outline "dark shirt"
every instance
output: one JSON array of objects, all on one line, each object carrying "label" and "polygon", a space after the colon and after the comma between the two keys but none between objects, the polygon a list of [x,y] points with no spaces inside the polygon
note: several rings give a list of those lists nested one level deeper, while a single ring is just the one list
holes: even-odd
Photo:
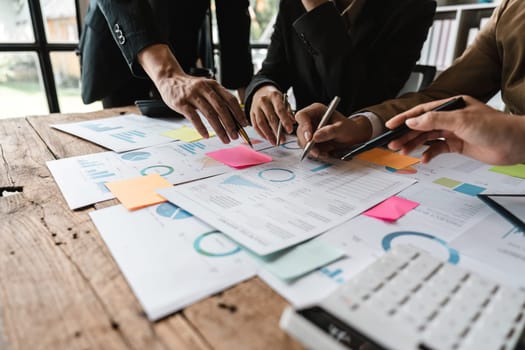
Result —
[{"label": "dark shirt", "polygon": [[415,63],[418,59],[435,11],[435,2],[431,0],[366,0],[354,22],[348,25],[335,6],[333,2],[326,3],[309,12],[305,10],[300,0],[282,0],[267,56],[260,71],[255,75],[247,89],[246,111],[250,111],[253,95],[260,86],[270,84],[285,92],[292,86],[298,109],[303,108],[314,102],[329,103],[334,96],[341,96],[341,101],[337,110],[347,115],[366,106],[394,97],[406,81]]}]

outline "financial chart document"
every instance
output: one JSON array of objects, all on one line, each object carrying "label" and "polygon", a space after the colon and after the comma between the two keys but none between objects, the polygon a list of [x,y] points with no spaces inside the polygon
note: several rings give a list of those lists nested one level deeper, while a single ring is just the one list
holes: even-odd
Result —
[{"label": "financial chart document", "polygon": [[161,190],[159,194],[220,230],[238,242],[259,255],[266,255],[309,239],[347,220],[413,184],[415,180],[375,170],[357,162],[340,162],[333,164],[327,164],[311,161],[300,162],[295,150],[288,151],[280,148],[266,152],[274,158],[273,162],[241,171]]},{"label": "financial chart document", "polygon": [[188,213],[169,203],[164,203],[130,212],[120,205],[89,212],[92,219],[150,320],[157,320],[199,300],[255,275],[256,266],[244,251],[220,232],[202,222]]},{"label": "financial chart document", "polygon": [[[153,174],[159,174],[172,184],[176,184],[191,181],[232,171],[232,168],[205,155],[208,152],[234,146],[243,145],[243,141],[239,139],[228,145],[224,145],[217,136],[209,139],[193,142],[172,142],[142,149],[123,153],[109,152],[104,152],[49,161],[47,165],[61,190],[70,208],[75,209],[113,198],[113,194],[105,186],[106,182],[114,181]],[[253,135],[254,149],[258,150],[272,146],[268,142],[259,140]],[[246,132],[254,133],[253,128]]]}]

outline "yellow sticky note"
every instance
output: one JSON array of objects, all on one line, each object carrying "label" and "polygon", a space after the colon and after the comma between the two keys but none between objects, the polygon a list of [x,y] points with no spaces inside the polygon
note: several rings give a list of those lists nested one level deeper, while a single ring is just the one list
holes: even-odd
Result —
[{"label": "yellow sticky note", "polygon": [[[163,136],[179,140],[186,142],[192,142],[200,140],[203,138],[196,129],[185,126],[178,129],[168,131],[161,134]],[[208,131],[210,137],[215,136],[215,133],[211,131]]]},{"label": "yellow sticky note", "polygon": [[419,162],[421,160],[414,157],[406,156],[380,148],[374,148],[355,157],[358,159],[370,162],[376,164],[387,166],[396,169],[402,169],[412,165]]},{"label": "yellow sticky note", "polygon": [[150,175],[124,180],[109,182],[105,184],[106,186],[128,210],[134,210],[167,201],[155,192],[156,189],[173,186],[158,174],[150,174]]},{"label": "yellow sticky note", "polygon": [[489,169],[491,171],[503,174],[514,177],[525,179],[525,164],[515,164],[517,165],[507,166],[495,166]]}]

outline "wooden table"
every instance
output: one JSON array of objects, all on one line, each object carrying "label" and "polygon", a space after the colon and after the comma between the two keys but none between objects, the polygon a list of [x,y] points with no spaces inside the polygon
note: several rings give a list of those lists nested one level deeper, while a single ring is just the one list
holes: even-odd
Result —
[{"label": "wooden table", "polygon": [[101,118],[136,111],[132,108],[122,108],[86,114],[59,114],[0,120],[0,205],[0,350],[21,349],[234,349],[300,349],[300,345],[278,328],[278,321],[286,302],[257,277],[206,299],[158,322],[149,322],[89,217],[90,211],[116,204],[114,200],[76,211],[69,210],[45,163],[49,160],[100,152],[103,148],[51,128],[50,124]]}]

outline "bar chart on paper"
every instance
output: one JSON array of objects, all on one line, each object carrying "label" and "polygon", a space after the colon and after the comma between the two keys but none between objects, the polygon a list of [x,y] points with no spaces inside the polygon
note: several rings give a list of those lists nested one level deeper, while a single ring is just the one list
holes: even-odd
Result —
[{"label": "bar chart on paper", "polygon": [[146,133],[136,130],[131,130],[129,131],[119,133],[111,134],[110,135],[110,136],[129,143],[135,143],[139,142],[140,139],[144,139],[146,137]]},{"label": "bar chart on paper", "polygon": [[178,147],[184,151],[190,154],[194,155],[198,154],[202,154],[206,149],[207,148],[205,144],[201,142],[194,142],[192,143],[188,143],[178,144]]},{"label": "bar chart on paper", "polygon": [[164,132],[178,128],[190,123],[184,119],[169,121],[131,114],[95,120],[63,124],[52,125],[52,127],[85,139],[117,152],[123,152],[146,147],[173,142],[174,140],[168,137],[162,135]]}]

